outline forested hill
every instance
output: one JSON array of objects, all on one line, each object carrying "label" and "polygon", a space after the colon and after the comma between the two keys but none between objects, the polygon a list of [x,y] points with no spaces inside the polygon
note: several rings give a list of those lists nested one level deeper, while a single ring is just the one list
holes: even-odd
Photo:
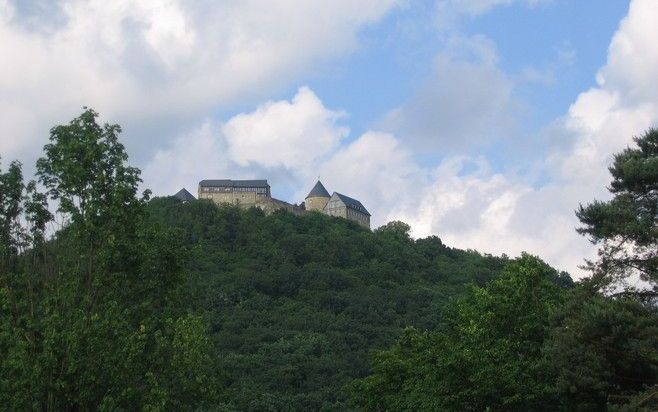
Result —
[{"label": "forested hill", "polygon": [[194,282],[195,305],[206,313],[218,363],[226,390],[225,401],[238,410],[266,411],[271,410],[342,410],[342,390],[352,379],[368,375],[374,351],[390,347],[406,327],[413,326],[423,330],[440,326],[443,307],[463,290],[466,283],[484,284],[498,276],[507,259],[447,247],[436,237],[414,240],[409,237],[408,226],[400,222],[393,222],[372,232],[346,220],[313,213],[301,216],[278,212],[267,216],[257,209],[243,210],[228,206],[217,206],[209,201],[182,203],[174,198],[155,198],[148,203],[149,218],[157,225],[177,228],[191,251],[186,268]]},{"label": "forested hill", "polygon": [[[437,237],[411,239],[408,225],[395,221],[371,232],[350,221],[314,213],[298,216],[282,211],[267,215],[258,209],[244,210],[200,200],[184,203],[174,197],[150,199],[149,191],[139,194],[140,171],[128,165],[118,125],[98,125],[94,110],[87,110],[68,124],[52,127],[50,139],[36,165],[36,181],[24,182],[20,161],[10,162],[6,171],[0,170],[0,411],[350,411],[587,411],[646,412],[658,410],[658,234],[656,230],[658,191],[658,130],[651,130],[614,158],[611,201],[581,206],[576,213],[583,225],[579,230],[601,244],[598,261],[587,263],[592,276],[574,286],[569,276],[526,254],[511,260],[447,247]],[[612,292],[626,279],[638,275],[655,289]]]}]

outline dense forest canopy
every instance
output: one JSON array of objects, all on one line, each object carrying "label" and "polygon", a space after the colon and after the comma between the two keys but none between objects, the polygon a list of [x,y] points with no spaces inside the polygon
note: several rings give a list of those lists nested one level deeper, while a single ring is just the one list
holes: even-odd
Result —
[{"label": "dense forest canopy", "polygon": [[[86,411],[99,410],[333,411],[354,410],[377,411],[548,411],[651,410],[655,407],[658,372],[658,316],[654,299],[646,291],[629,290],[615,296],[604,293],[634,270],[655,287],[656,130],[638,139],[638,147],[617,155],[613,169],[615,200],[580,207],[581,231],[604,245],[600,261],[589,263],[595,276],[580,285],[533,256],[498,257],[446,247],[437,236],[413,240],[405,222],[392,222],[372,232],[346,220],[313,213],[297,216],[281,211],[271,214],[203,201],[182,202],[174,197],[150,198],[150,192],[139,193],[140,171],[127,163],[128,157],[118,138],[121,130],[117,125],[98,125],[96,112],[87,110],[68,124],[54,127],[37,167],[37,181],[24,182],[20,163],[12,162],[0,175],[0,410]],[[633,243],[636,249],[609,249],[618,235]],[[619,224],[616,215],[636,223]]]}]

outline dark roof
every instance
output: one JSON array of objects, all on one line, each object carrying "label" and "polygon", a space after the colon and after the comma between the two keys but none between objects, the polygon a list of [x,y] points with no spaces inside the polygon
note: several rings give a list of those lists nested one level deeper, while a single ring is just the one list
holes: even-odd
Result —
[{"label": "dark roof", "polygon": [[187,201],[192,201],[197,199],[188,191],[184,188],[183,188],[173,196],[184,202]]},{"label": "dark roof", "polygon": [[345,207],[351,208],[367,215],[367,216],[371,216],[369,212],[367,210],[361,203],[361,202],[348,196],[335,192],[334,193],[335,195],[339,197],[339,199],[347,206]]},{"label": "dark roof", "polygon": [[326,189],[319,180],[318,180],[314,187],[312,189],[306,197],[306,198],[315,197],[325,197],[329,199],[330,195]]},{"label": "dark roof", "polygon": [[267,180],[242,180],[220,179],[211,179],[209,180],[203,180],[199,182],[199,186],[204,187],[258,187],[265,188],[269,187]]}]

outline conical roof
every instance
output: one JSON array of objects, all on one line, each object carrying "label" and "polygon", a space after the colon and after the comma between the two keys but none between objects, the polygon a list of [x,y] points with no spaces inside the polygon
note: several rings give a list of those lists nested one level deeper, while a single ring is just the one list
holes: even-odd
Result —
[{"label": "conical roof", "polygon": [[319,180],[318,180],[314,187],[312,189],[309,193],[306,198],[317,197],[323,197],[328,198],[332,197],[330,195],[326,189]]},{"label": "conical roof", "polygon": [[177,193],[173,196],[184,202],[196,200],[196,198],[188,191],[184,188]]}]

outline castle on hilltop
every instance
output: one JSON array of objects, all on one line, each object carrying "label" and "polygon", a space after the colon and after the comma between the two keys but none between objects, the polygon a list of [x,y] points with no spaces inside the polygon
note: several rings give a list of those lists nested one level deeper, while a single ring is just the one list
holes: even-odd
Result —
[{"label": "castle on hilltop", "polygon": [[332,216],[342,217],[356,222],[366,227],[370,228],[370,214],[360,201],[334,191],[331,197],[326,189],[319,180],[306,197],[304,204],[306,210],[311,211],[317,211]]},{"label": "castle on hilltop", "polygon": [[[198,194],[198,199],[209,199],[218,204],[228,204],[237,205],[244,208],[256,207],[270,213],[276,210],[284,209],[296,214],[302,214],[313,211],[354,221],[365,227],[370,228],[370,214],[361,202],[348,196],[335,192],[331,196],[319,179],[301,204],[291,204],[281,200],[273,198],[267,180],[246,180],[214,179],[199,181]],[[189,201],[194,198],[187,190],[183,189],[175,195],[183,201]]]}]

